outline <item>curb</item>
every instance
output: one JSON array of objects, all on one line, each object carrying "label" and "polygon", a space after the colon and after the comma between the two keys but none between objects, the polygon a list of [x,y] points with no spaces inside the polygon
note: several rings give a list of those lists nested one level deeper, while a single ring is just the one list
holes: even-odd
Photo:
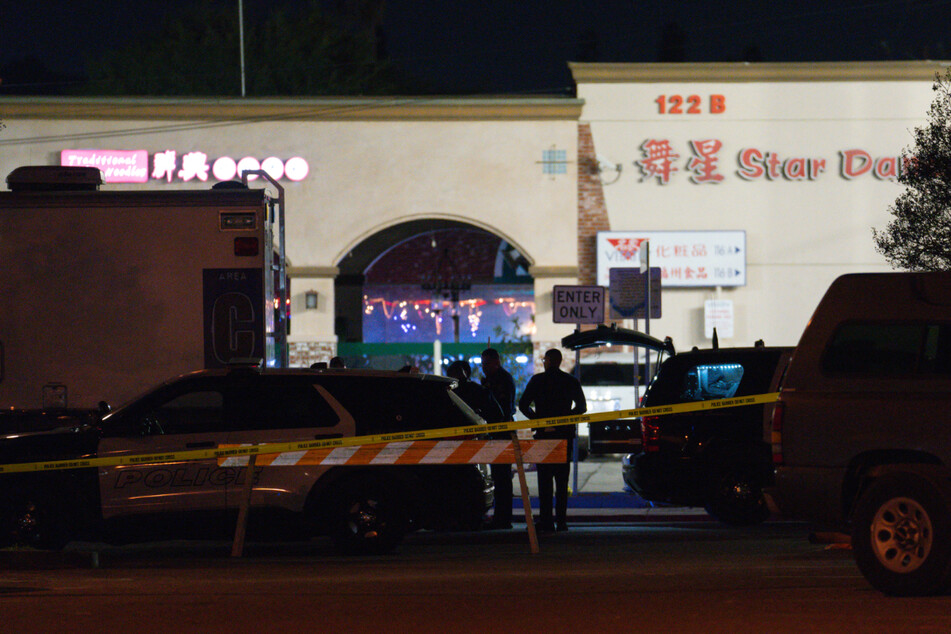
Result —
[{"label": "curb", "polygon": [[[568,498],[568,519],[575,522],[600,523],[673,522],[684,521],[716,521],[702,508],[655,505],[635,495],[620,492],[616,493],[579,493]],[[523,515],[523,500],[517,496],[513,500],[513,517],[517,518]],[[532,509],[537,511],[539,507],[539,497],[531,496],[530,501]]]},{"label": "curb", "polygon": [[7,570],[35,570],[73,568],[90,568],[94,569],[99,567],[99,553],[95,551],[56,551],[25,549],[0,550],[0,569]]}]

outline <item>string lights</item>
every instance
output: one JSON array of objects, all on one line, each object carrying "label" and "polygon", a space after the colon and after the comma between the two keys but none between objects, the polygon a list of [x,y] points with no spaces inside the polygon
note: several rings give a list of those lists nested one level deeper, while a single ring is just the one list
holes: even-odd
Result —
[{"label": "string lights", "polygon": [[[421,337],[430,328],[434,329],[437,336],[442,334],[443,318],[452,311],[452,301],[435,299],[419,300],[388,300],[384,297],[363,295],[364,316],[371,317],[380,311],[386,321],[395,323],[404,336],[413,337],[413,333],[419,332]],[[495,332],[481,332],[486,326],[493,327],[498,320],[499,314],[493,322],[487,325],[483,307],[494,307],[499,310],[506,319],[518,316],[525,317],[516,334],[534,334],[535,326],[532,317],[535,312],[535,302],[511,297],[502,297],[494,299],[472,298],[459,300],[457,306],[467,321],[469,336],[473,339],[482,339],[488,336],[495,336]]]}]

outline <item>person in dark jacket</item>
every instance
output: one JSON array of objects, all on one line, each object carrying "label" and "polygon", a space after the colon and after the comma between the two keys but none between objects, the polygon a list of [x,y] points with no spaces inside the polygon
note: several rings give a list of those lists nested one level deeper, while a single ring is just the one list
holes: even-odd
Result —
[{"label": "person in dark jacket", "polygon": [[458,383],[455,392],[470,408],[478,414],[488,423],[503,422],[505,419],[501,408],[489,389],[470,380],[471,370],[469,363],[463,360],[458,360],[449,365],[447,369],[447,376],[456,379]]},{"label": "person in dark jacket", "polygon": [[[519,402],[519,409],[529,419],[534,419],[582,414],[586,412],[586,400],[579,381],[573,376],[561,370],[562,354],[558,349],[548,349],[543,358],[544,372],[532,376]],[[572,446],[577,434],[576,424],[534,429],[534,438],[539,439],[568,439],[568,449],[565,462],[556,464],[537,464],[537,471],[539,498],[539,531],[552,531],[556,529],[552,521],[552,497],[554,480],[555,510],[558,531],[567,530],[567,511],[568,482],[570,466],[568,459],[572,454]]]},{"label": "person in dark jacket", "polygon": [[[516,410],[516,390],[512,375],[502,367],[500,354],[496,349],[488,348],[481,353],[482,370],[484,375],[482,385],[490,390],[501,407],[504,416],[503,421],[513,421]],[[495,484],[495,507],[493,519],[487,528],[494,529],[511,529],[513,489],[511,464],[490,464],[491,476]],[[510,440],[514,432],[497,432],[491,438]]]}]

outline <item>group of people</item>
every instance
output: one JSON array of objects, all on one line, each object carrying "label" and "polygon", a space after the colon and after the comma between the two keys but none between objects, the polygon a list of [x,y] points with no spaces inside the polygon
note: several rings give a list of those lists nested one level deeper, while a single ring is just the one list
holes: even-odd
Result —
[{"label": "group of people", "polygon": [[[459,383],[457,394],[489,423],[513,420],[516,412],[515,384],[511,374],[502,367],[501,358],[497,350],[489,348],[482,352],[481,361],[484,378],[481,386],[471,381],[471,368],[467,361],[454,361],[447,370],[447,375],[456,379]],[[517,403],[518,409],[530,420],[543,418],[582,414],[586,411],[586,400],[579,381],[573,376],[561,370],[562,353],[554,348],[546,351],[543,358],[544,371],[532,376]],[[541,463],[537,465],[539,504],[539,517],[536,527],[539,532],[567,531],[567,504],[571,449],[577,434],[576,425],[536,428],[534,432],[535,439],[568,439],[568,451],[564,463]],[[511,529],[513,488],[511,464],[491,464],[491,474],[495,484],[495,510],[489,529]],[[507,440],[511,432],[501,432],[493,435]]]},{"label": "group of people", "polygon": [[[464,360],[454,361],[447,369],[447,375],[458,380],[457,394],[488,423],[494,423],[514,420],[516,409],[516,389],[512,375],[502,367],[500,354],[495,348],[487,348],[481,354],[481,363],[484,376],[480,385],[471,380],[471,366]],[[518,408],[529,420],[534,419],[582,414],[586,412],[586,400],[579,381],[573,376],[561,370],[562,354],[557,348],[546,350],[543,359],[544,371],[532,376],[517,403]],[[566,460],[562,463],[541,463],[537,465],[539,504],[539,517],[536,528],[539,532],[567,531],[567,502],[570,467],[569,460],[577,433],[575,424],[534,429],[535,439],[565,439],[569,440]],[[491,475],[495,484],[495,509],[493,518],[488,527],[492,529],[511,529],[513,490],[511,464],[491,464]],[[334,357],[327,363],[314,363],[311,368],[346,368],[341,357]],[[499,432],[491,436],[502,439],[509,439],[511,432]],[[405,366],[400,372],[419,372],[414,366]]]},{"label": "group of people", "polygon": [[326,362],[317,362],[310,365],[311,369],[346,369],[345,363],[342,357],[335,356],[330,359],[329,364]]}]

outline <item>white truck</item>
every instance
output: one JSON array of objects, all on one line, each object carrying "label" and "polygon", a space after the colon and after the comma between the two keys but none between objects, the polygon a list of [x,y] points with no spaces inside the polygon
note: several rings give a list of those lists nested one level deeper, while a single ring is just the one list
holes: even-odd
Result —
[{"label": "white truck", "polygon": [[206,190],[100,191],[101,175],[96,168],[43,166],[17,168],[7,178],[9,190],[0,193],[0,408],[6,412],[97,409],[102,402],[119,405],[168,378],[198,369],[223,367],[237,358],[260,358],[270,367],[287,367],[287,287],[283,233],[283,189],[263,172],[255,172],[272,183],[278,196],[236,182]]}]

